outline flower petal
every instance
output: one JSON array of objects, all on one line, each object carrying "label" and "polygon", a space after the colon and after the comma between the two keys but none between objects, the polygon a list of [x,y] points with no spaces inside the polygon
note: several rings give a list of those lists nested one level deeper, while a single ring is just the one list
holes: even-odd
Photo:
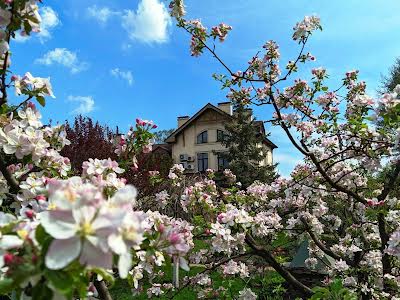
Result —
[{"label": "flower petal", "polygon": [[0,248],[4,250],[7,250],[20,247],[23,243],[23,239],[22,241],[18,236],[12,235],[4,235],[0,240]]},{"label": "flower petal", "polygon": [[11,214],[6,213],[2,212],[0,212],[0,226],[4,226],[14,221],[16,221],[16,217]]},{"label": "flower petal", "polygon": [[78,257],[81,250],[81,240],[77,237],[72,237],[74,238],[59,240],[53,240],[47,252],[45,259],[45,263],[47,268],[55,270],[61,269],[65,267],[75,259]]},{"label": "flower petal", "polygon": [[136,206],[136,201],[137,191],[135,187],[131,185],[127,185],[124,187],[119,189],[114,195],[111,200],[114,203],[118,206],[122,206],[128,204],[132,206]]},{"label": "flower petal", "polygon": [[59,211],[56,210],[52,211],[45,211],[40,214],[41,222],[42,225],[48,234],[57,239],[67,239],[72,237],[75,235],[77,228],[74,220],[70,211]]},{"label": "flower petal", "polygon": [[80,262],[82,265],[86,265],[94,267],[98,267],[106,269],[111,269],[112,267],[112,254],[109,252],[104,252],[100,249],[95,247],[93,244],[86,240],[85,240],[83,244],[83,246],[80,258]]},{"label": "flower petal", "polygon": [[121,235],[119,234],[113,234],[108,237],[108,244],[113,251],[117,254],[120,255],[127,252],[128,251],[127,246],[124,241]]},{"label": "flower petal", "polygon": [[130,270],[132,266],[132,257],[130,253],[128,252],[123,254],[119,257],[118,265],[119,277],[123,279],[127,277],[128,273]]}]

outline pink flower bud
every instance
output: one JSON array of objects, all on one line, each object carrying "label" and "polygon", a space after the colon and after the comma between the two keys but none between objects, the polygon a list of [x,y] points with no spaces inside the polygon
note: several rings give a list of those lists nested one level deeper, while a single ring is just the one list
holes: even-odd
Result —
[{"label": "pink flower bud", "polygon": [[27,210],[25,213],[25,214],[29,219],[33,219],[33,218],[35,214],[36,213],[32,210]]},{"label": "pink flower bud", "polygon": [[15,259],[15,255],[11,253],[5,253],[3,257],[4,263],[5,265],[9,265],[13,263]]},{"label": "pink flower bud", "polygon": [[19,77],[16,75],[12,75],[11,77],[11,81],[16,81]]},{"label": "pink flower bud", "polygon": [[169,240],[171,244],[178,244],[180,241],[181,240],[179,234],[178,234],[174,232],[169,236]]},{"label": "pink flower bud", "polygon": [[225,215],[224,213],[220,213],[217,217],[218,222],[221,222]]},{"label": "pink flower bud", "polygon": [[152,128],[155,129],[158,127],[156,124],[153,124]]},{"label": "pink flower bud", "polygon": [[35,198],[36,200],[41,201],[46,201],[46,197],[43,195],[37,195]]},{"label": "pink flower bud", "polygon": [[34,255],[33,255],[31,259],[33,261],[31,262],[35,264],[38,260],[38,256]]},{"label": "pink flower bud", "polygon": [[165,225],[161,223],[161,224],[158,225],[158,231],[161,233],[163,233],[165,229]]}]

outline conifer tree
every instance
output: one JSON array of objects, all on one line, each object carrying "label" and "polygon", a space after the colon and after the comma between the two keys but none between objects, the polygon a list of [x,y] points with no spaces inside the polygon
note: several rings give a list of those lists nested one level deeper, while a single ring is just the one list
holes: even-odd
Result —
[{"label": "conifer tree", "polygon": [[256,180],[268,183],[273,181],[277,176],[275,169],[277,165],[271,165],[261,166],[259,163],[265,159],[266,154],[261,146],[265,138],[259,129],[255,120],[252,116],[252,112],[245,103],[234,103],[234,118],[229,122],[225,126],[226,133],[221,142],[229,149],[226,153],[219,154],[229,162],[229,169],[237,176],[237,180],[242,184],[243,188],[247,187]]},{"label": "conifer tree", "polygon": [[381,84],[379,92],[380,94],[389,93],[393,91],[398,84],[400,84],[400,57],[398,57],[390,68],[388,74],[384,76],[382,76]]}]

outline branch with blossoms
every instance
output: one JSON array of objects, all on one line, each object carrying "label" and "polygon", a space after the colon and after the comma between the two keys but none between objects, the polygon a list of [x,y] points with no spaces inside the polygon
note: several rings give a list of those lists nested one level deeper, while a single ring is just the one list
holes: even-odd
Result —
[{"label": "branch with blossoms", "polygon": [[[287,63],[285,75],[281,75],[279,63],[279,48],[276,42],[270,40],[262,47],[266,50],[262,56],[259,51],[249,62],[244,71],[234,72],[217,53],[214,41],[217,37],[215,27],[209,32],[199,20],[185,21],[182,1],[172,1],[170,6],[179,26],[192,36],[190,47],[193,56],[199,56],[207,49],[229,74],[213,76],[229,91],[227,97],[234,102],[254,103],[258,105],[272,105],[274,112],[272,124],[282,128],[293,145],[306,159],[292,174],[294,184],[281,186],[287,196],[268,199],[291,213],[284,214],[289,228],[298,227],[316,243],[308,250],[315,254],[326,253],[337,261],[337,270],[332,272],[347,282],[355,274],[355,281],[362,289],[357,291],[366,299],[377,296],[395,295],[394,281],[399,275],[393,268],[397,263],[398,234],[400,222],[392,215],[397,213],[397,201],[391,193],[394,183],[399,177],[399,141],[400,133],[397,129],[400,123],[399,115],[400,109],[399,100],[400,86],[377,101],[366,95],[366,83],[358,80],[358,71],[347,72],[340,87],[331,90],[325,84],[328,74],[324,68],[314,68],[311,73],[311,83],[303,79],[295,79],[292,84],[283,89],[277,87],[287,81],[299,70],[300,65],[317,60],[306,49],[307,43],[314,31],[322,29],[318,17],[306,17],[295,25],[292,39],[300,44],[299,55]],[[389,177],[373,190],[368,186],[369,178],[382,171],[385,165],[393,167]],[[363,237],[350,251],[348,239],[358,240],[357,234]],[[353,216],[351,223],[341,212],[342,208],[349,210]],[[223,34],[223,41],[231,27],[224,24],[219,31]],[[382,278],[383,286],[379,287],[374,282],[376,276]],[[372,256],[378,257],[379,265],[373,265]],[[339,226],[343,229],[340,235],[335,232]],[[364,276],[359,274],[359,268],[364,268]],[[337,224],[330,229],[332,220]],[[341,112],[342,103],[346,109]],[[277,271],[284,275],[277,265]],[[365,226],[365,220],[371,221]]]},{"label": "branch with blossoms", "polygon": [[[47,97],[54,97],[49,79],[36,77],[28,72],[23,76],[11,75],[9,41],[17,34],[27,35],[40,31],[39,1],[31,0],[0,1],[0,57],[3,68],[0,82],[1,98],[0,121],[0,200],[3,204],[0,214],[0,294],[5,296],[13,294],[18,298],[46,299],[59,298],[67,299],[86,298],[95,294],[102,299],[112,299],[106,285],[114,283],[114,276],[127,280],[137,287],[142,277],[152,278],[157,269],[172,260],[177,261],[182,268],[188,268],[185,256],[193,246],[192,237],[192,227],[188,222],[150,211],[144,212],[138,208],[136,200],[137,192],[134,187],[126,184],[126,180],[121,177],[127,167],[135,166],[135,157],[144,152],[150,152],[153,136],[150,130],[157,127],[149,121],[137,120],[135,128],[131,128],[127,135],[118,137],[117,152],[120,156],[120,164],[110,159],[101,160],[93,158],[83,163],[83,172],[81,176],[72,176],[69,159],[60,155],[61,149],[69,143],[63,126],[44,126],[41,121],[41,115],[33,100],[45,107]],[[25,97],[16,105],[10,104],[7,97],[9,88],[14,88],[16,96]]]}]

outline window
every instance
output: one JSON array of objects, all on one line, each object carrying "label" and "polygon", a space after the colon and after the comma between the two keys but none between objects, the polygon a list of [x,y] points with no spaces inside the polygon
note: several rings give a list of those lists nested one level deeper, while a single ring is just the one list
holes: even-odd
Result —
[{"label": "window", "polygon": [[228,168],[229,167],[229,163],[226,157],[224,157],[220,154],[218,154],[218,171],[222,171]]},{"label": "window", "polygon": [[204,131],[200,133],[197,137],[197,142],[198,144],[207,143],[208,141],[208,132],[206,131]]},{"label": "window", "polygon": [[217,130],[217,142],[221,142],[225,140],[226,136],[226,133],[222,130]]},{"label": "window", "polygon": [[208,153],[198,153],[197,156],[197,162],[198,170],[199,172],[203,172],[207,170],[208,168]]}]

